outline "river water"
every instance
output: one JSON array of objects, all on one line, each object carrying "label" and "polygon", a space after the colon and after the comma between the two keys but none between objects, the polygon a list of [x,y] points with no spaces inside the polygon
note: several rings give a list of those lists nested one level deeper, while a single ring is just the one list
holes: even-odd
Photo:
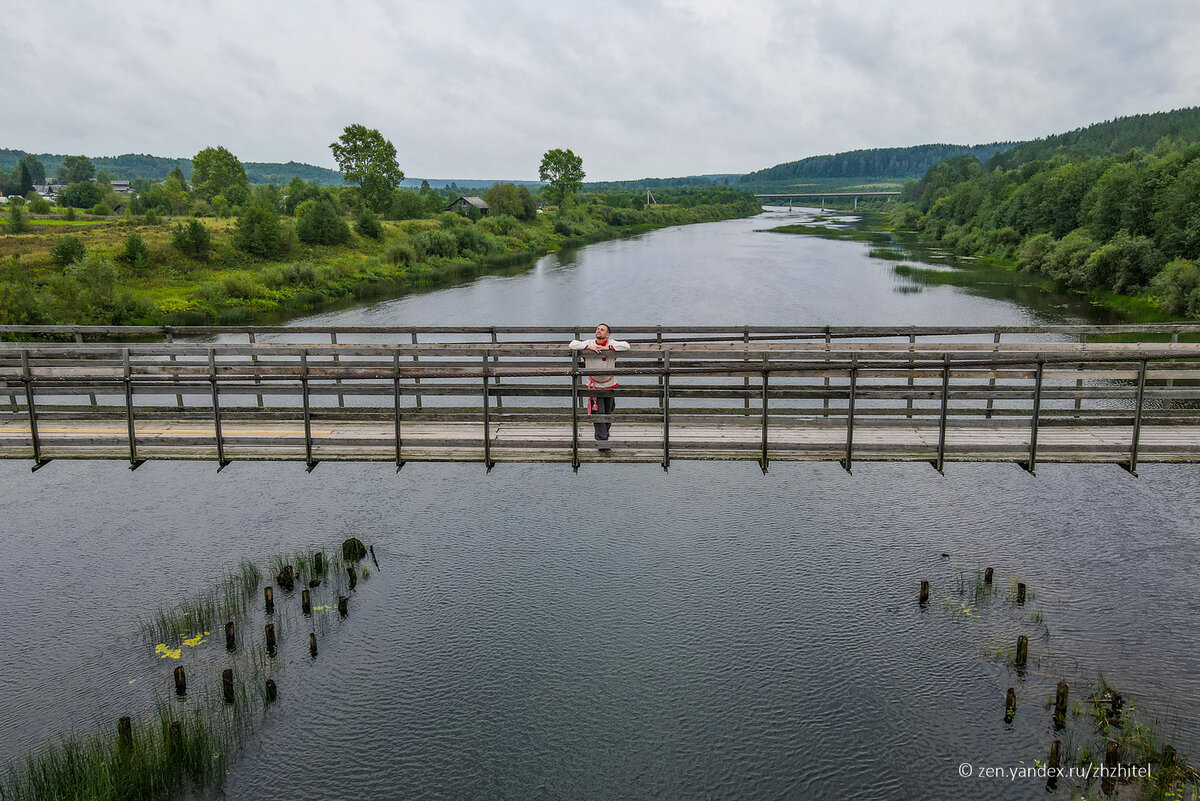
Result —
[{"label": "river water", "polygon": [[[860,464],[852,477],[835,464],[777,463],[766,476],[752,463],[674,463],[669,474],[652,465],[500,465],[487,475],[480,465],[323,464],[310,475],[298,464],[234,464],[218,475],[211,464],[148,463],[134,473],[119,463],[53,463],[34,475],[26,464],[0,463],[4,559],[0,561],[0,760],[7,761],[61,732],[101,727],[167,693],[170,673],[136,638],[137,616],[207,586],[235,562],[358,536],[376,547],[381,566],[354,596],[354,613],[323,640],[318,660],[291,654],[279,680],[280,698],[232,766],[224,788],[229,798],[597,799],[626,798],[1026,798],[1045,795],[1038,780],[962,778],[959,765],[1017,767],[1044,758],[1054,736],[1076,743],[1089,736],[1086,719],[1055,735],[1044,702],[1061,676],[1080,699],[1100,674],[1182,751],[1200,756],[1200,638],[1195,591],[1200,560],[1200,467],[1146,465],[1137,480],[1115,466],[1042,466],[1035,479],[1012,464],[950,464],[944,477],[920,464]],[[1023,324],[1097,319],[1079,301],[1048,295],[1012,297],[1006,288],[915,287],[860,243],[757,232],[813,213],[775,210],[757,218],[675,228],[544,257],[529,272],[306,318],[319,324],[591,324],[598,319],[641,324]],[[1031,639],[1031,670],[1019,676],[1000,655],[1023,632]],[[997,592],[974,604],[975,571],[995,567]],[[1002,721],[1006,687],[1018,689],[1018,715],[1010,726]],[[1018,608],[1005,594],[1017,577],[1030,587],[1030,601]],[[916,582],[934,587],[928,608],[915,603]]]}]

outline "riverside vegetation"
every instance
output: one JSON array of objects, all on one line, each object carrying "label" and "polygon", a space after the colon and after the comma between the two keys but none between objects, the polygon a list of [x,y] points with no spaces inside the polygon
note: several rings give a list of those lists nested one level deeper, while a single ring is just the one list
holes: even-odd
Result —
[{"label": "riverside vegetation", "polygon": [[[565,181],[552,169],[540,196],[514,184],[496,184],[484,194],[490,213],[444,211],[460,193],[453,185],[438,192],[426,183],[418,190],[401,189],[394,148],[375,131],[351,125],[333,149],[351,186],[329,187],[295,177],[287,186],[250,185],[240,162],[224,148],[209,148],[196,155],[190,183],[176,167],[161,184],[138,179],[133,196],[116,196],[83,156],[69,158],[72,182],[58,195],[56,207],[35,194],[11,201],[0,231],[0,324],[232,324],[278,318],[362,298],[395,295],[474,277],[486,270],[527,264],[544,253],[667,226],[749,216],[762,210],[750,193],[725,187],[662,190],[651,206],[636,192],[578,193],[582,162],[569,151],[551,150],[546,156],[568,155],[577,162]],[[28,181],[30,169],[25,161],[9,181]]]}]

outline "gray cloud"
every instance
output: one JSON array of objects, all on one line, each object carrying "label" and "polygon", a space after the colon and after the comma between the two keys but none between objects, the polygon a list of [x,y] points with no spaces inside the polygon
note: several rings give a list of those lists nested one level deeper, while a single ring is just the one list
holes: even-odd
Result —
[{"label": "gray cloud", "polygon": [[96,2],[32,3],[12,5],[0,34],[0,147],[100,155],[133,151],[179,157],[217,143],[252,161],[300,160],[332,167],[328,145],[350,121],[377,127],[395,143],[407,174],[436,177],[534,177],[543,150],[568,146],[583,156],[589,177],[599,179],[746,171],[822,152],[938,141],[969,143],[1040,136],[1115,116],[1198,104],[1200,8],[1193,0],[1158,2],[882,2],[662,0],[658,2],[374,2],[230,2],[217,0],[128,7]]}]

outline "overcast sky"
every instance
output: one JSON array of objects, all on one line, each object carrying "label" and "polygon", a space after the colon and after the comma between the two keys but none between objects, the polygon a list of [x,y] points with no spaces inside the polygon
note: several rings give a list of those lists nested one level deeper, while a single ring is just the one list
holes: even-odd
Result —
[{"label": "overcast sky", "polygon": [[6,3],[0,46],[0,146],[38,152],[108,155],[130,152],[189,157],[205,146],[224,145],[245,161],[300,161],[334,167],[328,146],[350,122],[377,128],[397,146],[400,165],[409,177],[533,179],[545,149],[567,146],[583,157],[589,180],[748,171],[811,155],[866,147],[1033,138],[1118,116],[1200,104],[1200,1],[877,2],[669,1],[540,2],[432,0],[428,2],[192,2],[128,3],[39,1]]}]

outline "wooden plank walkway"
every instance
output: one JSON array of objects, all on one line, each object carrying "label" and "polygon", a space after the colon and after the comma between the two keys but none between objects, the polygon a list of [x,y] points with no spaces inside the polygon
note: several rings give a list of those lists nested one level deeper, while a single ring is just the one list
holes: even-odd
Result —
[{"label": "wooden plank walkway", "polygon": [[[1135,472],[1140,461],[1200,461],[1200,324],[1142,326],[1067,326],[991,328],[641,327],[615,368],[588,371],[563,344],[569,328],[201,328],[187,333],[220,338],[219,342],[180,342],[178,329],[0,327],[0,335],[25,339],[0,343],[0,458],[30,459],[35,469],[56,459],[124,459],[134,468],[148,459],[208,459],[223,467],[233,460],[301,460],[310,469],[322,461],[477,461],[490,468],[498,462],[655,462],[667,467],[673,459],[754,460],[766,471],[772,461],[837,460],[848,469],[863,460],[930,461],[940,470],[951,461],[1016,461],[1032,472],[1041,462],[1113,462]],[[618,413],[610,418],[585,415],[581,405],[588,394],[617,397]],[[613,422],[611,450],[602,453],[590,439],[592,421]],[[622,385],[616,390],[589,390],[588,378],[599,373],[614,373]]]}]

